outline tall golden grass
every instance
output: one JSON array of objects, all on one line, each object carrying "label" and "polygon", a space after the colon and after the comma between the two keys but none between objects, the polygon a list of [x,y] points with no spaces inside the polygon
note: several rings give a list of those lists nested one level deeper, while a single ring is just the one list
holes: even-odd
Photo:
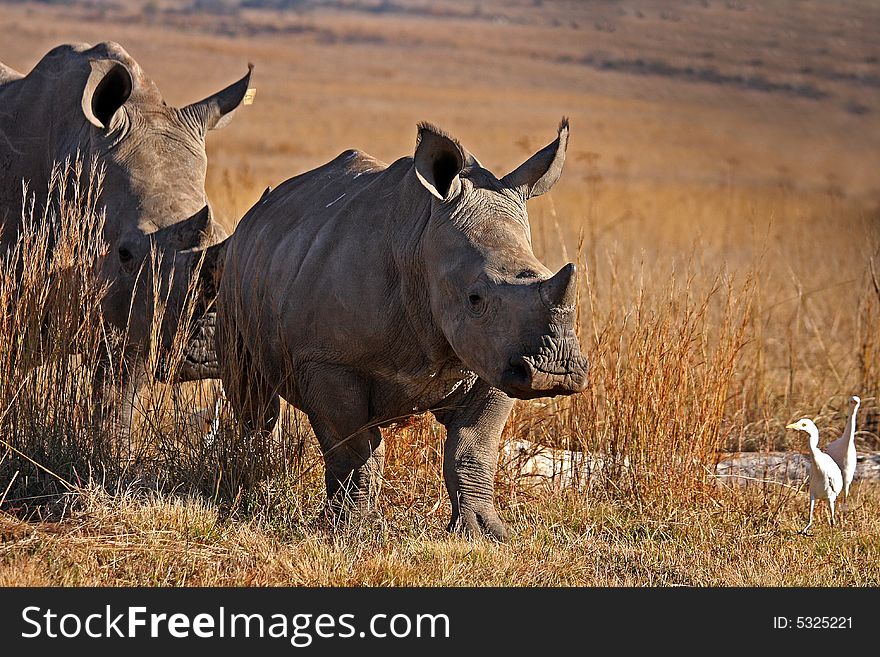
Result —
[{"label": "tall golden grass", "polygon": [[[13,249],[5,256],[0,291],[0,444],[0,470],[7,496],[33,498],[47,502],[49,496],[70,494],[84,478],[103,478],[105,468],[115,464],[120,455],[95,422],[99,414],[97,379],[98,354],[104,339],[100,322],[100,303],[104,291],[94,275],[104,250],[100,236],[104,218],[97,208],[101,177],[95,169],[86,170],[81,162],[67,162],[54,168],[48,191],[51,201],[44,210],[36,204],[36,196],[23,189],[22,231]],[[70,353],[80,353],[80,358],[70,359]]]},{"label": "tall golden grass", "polygon": [[[851,312],[833,314],[839,332],[824,336],[822,317],[805,298],[782,300],[796,305],[793,314],[768,320],[768,287],[776,274],[760,257],[735,269],[707,257],[699,243],[664,277],[661,265],[624,266],[620,251],[606,250],[604,264],[582,235],[575,256],[580,265],[579,336],[591,362],[591,384],[585,393],[572,397],[517,404],[504,436],[601,455],[601,467],[582,472],[594,496],[691,505],[717,493],[711,471],[722,450],[786,447],[786,437],[778,428],[806,403],[828,421],[839,422],[844,405],[833,400],[858,391],[866,401],[860,447],[876,447],[880,291],[874,254],[861,263],[862,277],[852,284],[858,302]],[[101,240],[100,172],[70,161],[56,168],[49,190],[49,209],[39,211],[30,195],[24,207],[25,230],[5,263],[0,295],[3,326],[0,345],[2,456],[0,463],[6,507],[42,510],[83,486],[99,483],[116,491],[132,485],[204,495],[228,511],[265,510],[281,500],[308,515],[297,499],[315,501],[321,497],[321,458],[303,415],[286,408],[282,428],[270,443],[245,443],[227,405],[213,403],[221,393],[218,382],[168,387],[150,379],[140,394],[138,414],[131,434],[120,440],[113,419],[100,411],[106,395],[98,373],[109,340],[126,342],[125,336],[111,336],[101,319],[100,304],[104,290],[96,274],[106,249]],[[442,434],[428,415],[387,430],[387,498],[392,505],[436,511],[442,500]],[[181,354],[192,316],[193,303],[186,306],[171,353]],[[164,288],[154,283],[153,338],[163,322]],[[817,367],[827,372],[804,379],[797,367],[818,357]],[[517,483],[501,469],[502,496],[516,493]],[[212,420],[216,429],[205,439]]]}]

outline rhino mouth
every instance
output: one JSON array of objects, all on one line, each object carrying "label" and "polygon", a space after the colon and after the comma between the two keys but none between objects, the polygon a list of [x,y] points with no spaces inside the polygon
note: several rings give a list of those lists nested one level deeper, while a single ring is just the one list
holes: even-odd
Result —
[{"label": "rhino mouth", "polygon": [[216,328],[216,314],[213,310],[205,313],[193,322],[192,330],[178,362],[173,363],[170,356],[167,352],[160,355],[154,374],[157,379],[164,383],[179,383],[204,379],[216,378],[220,376],[215,336]]},{"label": "rhino mouth", "polygon": [[499,388],[510,397],[521,399],[529,399],[574,394],[585,389],[588,379],[588,362],[581,354],[575,340],[544,340],[537,349],[511,357],[508,366],[502,374]]}]

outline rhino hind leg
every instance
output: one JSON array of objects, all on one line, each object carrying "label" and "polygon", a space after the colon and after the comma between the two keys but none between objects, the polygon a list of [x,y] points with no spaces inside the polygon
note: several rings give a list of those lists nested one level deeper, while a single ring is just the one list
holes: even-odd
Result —
[{"label": "rhino hind leg", "polygon": [[341,439],[338,430],[324,428],[317,422],[319,437],[325,461],[325,479],[328,507],[335,521],[343,523],[378,515],[377,505],[384,469],[384,445],[379,428],[372,428]]},{"label": "rhino hind leg", "polygon": [[384,445],[379,427],[369,425],[369,401],[368,387],[354,375],[343,370],[322,368],[300,382],[305,411],[322,450],[325,463],[325,479],[328,506],[335,522],[345,522],[377,515],[376,509],[384,470]]},{"label": "rhino hind leg", "polygon": [[221,380],[225,394],[241,427],[242,439],[235,454],[226,455],[236,460],[230,466],[240,479],[239,486],[249,488],[270,474],[271,451],[268,444],[277,426],[280,415],[280,396],[255,366],[252,355],[245,347],[240,336],[236,335],[233,342],[223,343],[232,348],[224,349],[226,354],[221,367]]},{"label": "rhino hind leg", "polygon": [[472,386],[455,397],[446,400],[441,404],[446,410],[435,412],[435,416],[447,431],[444,455],[444,478],[451,501],[452,515],[447,530],[470,537],[488,536],[499,541],[506,541],[510,532],[499,516],[494,504],[494,485],[501,433],[515,401],[478,378]]},{"label": "rhino hind leg", "polygon": [[242,367],[243,363],[239,363],[237,369],[246,370],[233,373],[224,370],[221,378],[226,395],[246,434],[271,434],[277,425],[280,414],[280,397],[260,374],[249,367]]}]

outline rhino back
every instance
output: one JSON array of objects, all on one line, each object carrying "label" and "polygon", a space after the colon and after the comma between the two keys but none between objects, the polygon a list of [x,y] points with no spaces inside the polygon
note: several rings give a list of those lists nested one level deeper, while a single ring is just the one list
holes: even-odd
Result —
[{"label": "rhino back", "polygon": [[246,214],[235,230],[227,256],[221,289],[222,303],[235,306],[235,322],[244,341],[256,353],[269,380],[284,376],[277,368],[307,361],[343,364],[363,364],[364,368],[396,371],[394,346],[406,323],[399,300],[400,274],[394,262],[390,246],[397,238],[393,219],[403,177],[412,163],[408,157],[389,166],[357,151],[347,151],[326,165],[282,183]]}]

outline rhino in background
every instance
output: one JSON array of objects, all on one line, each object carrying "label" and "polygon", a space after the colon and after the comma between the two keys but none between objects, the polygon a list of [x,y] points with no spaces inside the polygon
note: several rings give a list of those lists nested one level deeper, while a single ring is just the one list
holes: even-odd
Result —
[{"label": "rhino in background", "polygon": [[279,396],[306,412],[323,451],[328,502],[337,517],[372,513],[381,484],[384,452],[380,427],[429,410],[447,430],[443,473],[453,509],[448,530],[505,539],[508,533],[493,504],[499,437],[515,400],[577,393],[586,387],[588,367],[575,335],[576,271],[573,263],[552,274],[532,253],[526,200],[548,191],[561,175],[569,131],[567,120],[562,120],[556,140],[499,180],[453,138],[431,125],[420,124],[415,154],[387,165],[359,152],[349,150],[324,166],[290,179],[271,191],[245,215],[228,241],[217,301],[218,350],[224,390],[249,439],[274,429],[279,413]]},{"label": "rhino in background", "polygon": [[[166,104],[155,83],[119,44],[107,42],[91,46],[87,44],[63,45],[50,50],[26,76],[0,65],[0,257],[11,249],[21,230],[23,180],[37,196],[37,210],[49,202],[46,191],[54,164],[78,158],[96,161],[105,173],[100,204],[107,209],[103,235],[109,250],[101,265],[101,276],[111,285],[101,308],[108,325],[127,333],[125,398],[130,400],[144,371],[135,357],[147,350],[153,310],[153,282],[142,271],[150,268],[151,248],[161,256],[160,278],[168,301],[160,348],[168,348],[192,269],[208,247],[226,237],[226,232],[213,220],[205,192],[206,162],[205,139],[208,131],[226,125],[246,96],[253,66],[242,79],[208,98],[179,109]],[[216,356],[195,349],[179,370],[178,380],[217,376],[210,365]],[[212,331],[211,317],[203,317],[200,325]]]}]

